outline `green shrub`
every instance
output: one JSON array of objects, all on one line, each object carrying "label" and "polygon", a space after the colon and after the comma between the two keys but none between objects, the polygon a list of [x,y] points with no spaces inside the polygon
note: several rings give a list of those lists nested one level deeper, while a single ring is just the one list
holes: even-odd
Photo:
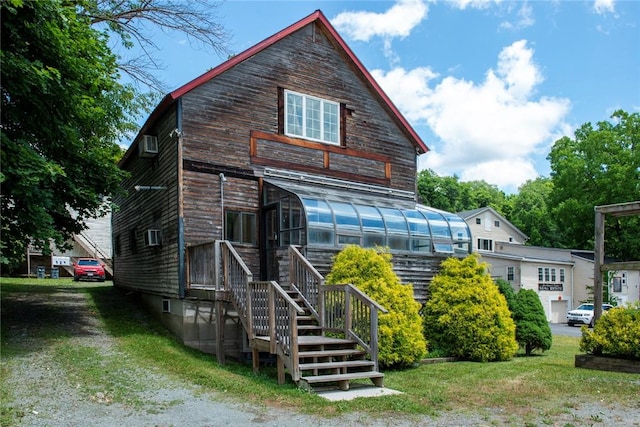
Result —
[{"label": "green shrub", "polygon": [[507,360],[514,356],[518,348],[515,338],[515,326],[505,299],[487,272],[486,263],[480,263],[476,255],[470,255],[464,259],[450,258],[442,263],[440,272],[432,280],[430,286],[430,297],[424,308],[424,333],[432,348],[445,351],[447,355],[475,361],[486,361]]},{"label": "green shrub", "polygon": [[551,349],[552,339],[552,335],[543,306],[537,293],[530,289],[520,289],[516,296],[516,303],[513,312],[513,316],[516,326],[516,340],[521,347],[525,349],[525,355],[530,356],[533,351],[538,350],[545,351]]},{"label": "green shrub", "polygon": [[584,326],[580,345],[580,349],[590,354],[632,359],[640,360],[640,302],[637,302],[632,305],[627,307],[616,307],[611,309],[596,322],[592,331]]},{"label": "green shrub", "polygon": [[348,245],[334,259],[334,263],[331,271],[327,276],[327,283],[338,284],[351,283],[374,300],[389,312],[379,315],[379,363],[384,366],[401,365],[409,365],[424,358],[426,354],[426,342],[421,332],[420,304],[414,299],[412,286],[402,284],[392,268],[391,257],[389,253],[371,248],[366,249],[353,245]]},{"label": "green shrub", "polygon": [[509,309],[512,314],[514,313],[516,302],[516,293],[511,284],[511,283],[503,279],[496,279],[495,282],[499,290],[505,298]]}]

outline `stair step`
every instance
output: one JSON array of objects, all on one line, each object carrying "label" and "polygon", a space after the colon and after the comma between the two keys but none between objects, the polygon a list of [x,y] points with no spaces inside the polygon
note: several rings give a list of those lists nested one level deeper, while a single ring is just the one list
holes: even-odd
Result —
[{"label": "stair step", "polygon": [[308,346],[331,345],[355,345],[356,343],[352,340],[339,338],[335,338],[322,336],[309,336],[305,337],[299,337],[298,342],[298,346]]},{"label": "stair step", "polygon": [[299,358],[326,357],[349,356],[358,356],[366,354],[366,352],[362,350],[352,349],[337,349],[335,350],[327,350],[307,351],[303,351],[298,353]]},{"label": "stair step", "polygon": [[319,326],[315,325],[301,324],[303,325],[298,325],[297,328],[299,330],[321,330],[323,329]]},{"label": "stair step", "polygon": [[314,376],[302,376],[301,380],[305,381],[308,383],[322,383],[327,382],[346,381],[360,379],[383,378],[385,374],[375,371],[369,372],[363,372],[343,374],[322,375]]},{"label": "stair step", "polygon": [[321,362],[317,363],[302,363],[298,365],[300,370],[330,369],[343,368],[366,367],[374,367],[374,362],[367,360],[349,360],[347,361],[326,362],[324,363]]}]

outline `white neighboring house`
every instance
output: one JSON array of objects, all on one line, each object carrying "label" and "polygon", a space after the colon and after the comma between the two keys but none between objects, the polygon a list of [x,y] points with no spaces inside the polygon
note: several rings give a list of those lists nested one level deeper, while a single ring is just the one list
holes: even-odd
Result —
[{"label": "white neighboring house", "polygon": [[[495,279],[500,278],[510,282],[515,290],[524,289],[533,289],[539,296],[549,322],[556,323],[565,323],[567,312],[593,297],[589,292],[594,283],[594,251],[583,251],[523,245],[528,237],[492,208],[482,208],[458,213],[467,223],[472,233],[473,250],[481,256],[483,261],[489,264],[491,276]],[[640,300],[640,271],[621,271],[613,273],[609,282],[611,294],[616,297],[619,305]]]},{"label": "white neighboring house", "polygon": [[69,242],[72,246],[70,250],[62,251],[54,247],[50,256],[44,256],[41,251],[37,251],[32,248],[28,252],[26,269],[30,275],[36,276],[38,267],[45,267],[48,276],[52,267],[58,267],[61,276],[65,275],[61,270],[66,270],[67,276],[73,276],[73,269],[71,265],[77,258],[87,257],[100,259],[105,265],[105,270],[110,277],[113,273],[112,262],[112,241],[111,212],[101,218],[91,218],[86,221],[88,228],[72,238]]}]

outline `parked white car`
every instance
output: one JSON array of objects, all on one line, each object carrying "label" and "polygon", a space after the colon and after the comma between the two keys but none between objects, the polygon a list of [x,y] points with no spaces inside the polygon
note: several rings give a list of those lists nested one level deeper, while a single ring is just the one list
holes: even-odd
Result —
[{"label": "parked white car", "polygon": [[[594,309],[594,303],[586,303],[581,305],[575,309],[568,312],[567,317],[567,322],[568,326],[572,326],[575,324],[582,324],[589,325],[589,327],[593,327]],[[602,304],[603,313],[604,313],[613,307],[611,304]]]}]

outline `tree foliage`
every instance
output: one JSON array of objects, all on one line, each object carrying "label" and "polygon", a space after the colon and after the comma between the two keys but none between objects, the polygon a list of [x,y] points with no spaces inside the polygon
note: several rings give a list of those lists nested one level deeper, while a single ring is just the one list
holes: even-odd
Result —
[{"label": "tree foliage", "polygon": [[560,239],[557,226],[549,208],[549,198],[553,187],[553,183],[550,178],[539,177],[534,180],[530,180],[526,182],[519,188],[519,192],[513,199],[513,206],[510,217],[508,218],[510,222],[528,236],[527,244],[535,246],[550,247],[556,247],[560,248],[565,246]]},{"label": "tree foliage", "polygon": [[470,255],[464,259],[450,258],[442,263],[441,270],[432,280],[430,286],[430,297],[424,308],[424,329],[425,335],[432,348],[447,355],[475,361],[492,361],[507,360],[514,356],[518,348],[515,336],[515,326],[505,299],[487,272],[486,263],[480,263],[477,255]]},{"label": "tree foliage", "polygon": [[103,35],[91,28],[87,18],[77,15],[74,4],[44,1],[2,3],[1,93],[2,97],[2,146],[1,150],[2,176],[1,218],[2,222],[2,260],[4,264],[16,265],[23,257],[30,236],[38,247],[48,250],[49,238],[61,247],[70,236],[84,229],[84,220],[103,213],[105,197],[118,190],[122,175],[116,163],[122,152],[117,143],[118,137],[135,126],[131,116],[141,107],[133,89],[118,82],[116,58],[111,52]]},{"label": "tree foliage", "polygon": [[516,295],[516,301],[513,312],[513,316],[516,326],[516,340],[520,346],[524,349],[527,356],[531,355],[533,351],[538,350],[545,351],[550,349],[552,344],[552,334],[539,296],[534,290],[528,289],[520,289]]},{"label": "tree foliage", "polygon": [[510,201],[508,196],[494,185],[489,184],[484,181],[477,181],[461,182],[457,176],[447,177],[440,177],[433,170],[427,169],[420,172],[417,179],[417,186],[419,198],[422,203],[432,207],[450,212],[459,212],[484,207],[491,207],[503,215],[508,216],[510,212]]},{"label": "tree foliage", "polygon": [[[618,111],[612,115],[612,122],[600,121],[595,129],[590,123],[583,124],[575,133],[575,138],[564,137],[556,141],[548,157],[551,165],[551,176],[553,185],[548,204],[553,207],[551,213],[557,224],[557,231],[564,246],[574,248],[588,248],[594,245],[594,206],[640,200],[640,113],[629,114],[623,111]],[[640,217],[627,217],[617,219],[607,218],[605,233],[607,255],[621,259],[640,259]]]},{"label": "tree foliage", "polygon": [[371,248],[366,249],[355,245],[348,245],[335,258],[331,271],[327,276],[327,283],[339,284],[351,283],[374,300],[389,312],[379,315],[379,361],[381,365],[388,366],[396,365],[400,366],[409,365],[425,357],[426,353],[426,343],[421,329],[422,321],[419,311],[421,305],[414,299],[412,286],[402,284],[392,268],[391,255],[386,252]]}]

